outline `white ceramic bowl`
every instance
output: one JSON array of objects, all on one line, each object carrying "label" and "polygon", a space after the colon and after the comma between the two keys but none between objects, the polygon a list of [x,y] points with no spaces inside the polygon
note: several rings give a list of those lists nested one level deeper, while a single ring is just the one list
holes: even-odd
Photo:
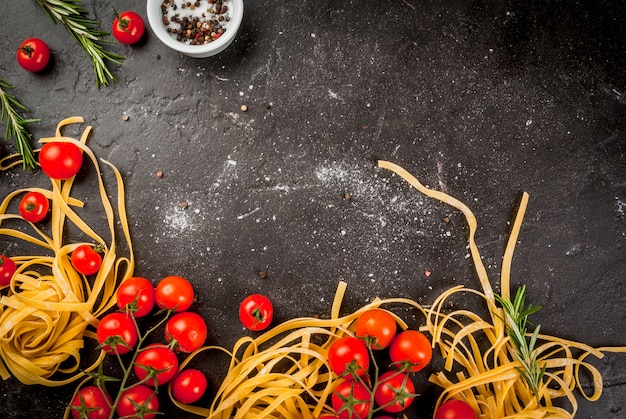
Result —
[{"label": "white ceramic bowl", "polygon": [[[168,0],[147,0],[147,14],[149,23],[153,31],[156,35],[164,44],[173,49],[189,56],[196,58],[203,58],[215,55],[227,48],[233,41],[242,22],[244,5],[242,0],[229,0],[225,3],[228,4],[230,20],[226,31],[217,39],[207,44],[201,45],[190,45],[179,41],[168,32],[163,22],[161,6],[163,2]],[[205,4],[206,0],[201,0]]]}]

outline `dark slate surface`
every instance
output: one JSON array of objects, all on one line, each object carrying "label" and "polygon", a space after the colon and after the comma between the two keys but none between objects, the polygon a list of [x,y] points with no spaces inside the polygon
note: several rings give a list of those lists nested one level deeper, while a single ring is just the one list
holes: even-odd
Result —
[{"label": "dark slate surface", "polygon": [[[113,70],[118,82],[96,90],[90,62],[61,26],[52,24],[34,0],[2,3],[0,74],[16,86],[13,92],[42,121],[30,127],[35,139],[52,135],[59,119],[78,114],[95,129],[88,143],[98,156],[112,162],[123,172],[137,265],[135,273],[155,281],[168,274],[188,276],[199,292],[196,309],[209,322],[210,343],[229,347],[244,333],[236,317],[236,306],[246,294],[262,291],[274,299],[277,322],[297,316],[328,313],[338,280],[349,283],[344,309],[350,311],[377,297],[407,296],[425,304],[452,285],[479,286],[465,248],[467,229],[460,214],[423,196],[387,172],[375,168],[376,159],[394,160],[432,187],[443,189],[469,204],[480,222],[477,240],[495,285],[508,230],[521,190],[532,196],[513,263],[513,283],[527,285],[530,302],[544,307],[533,319],[545,332],[595,345],[626,345],[625,283],[626,203],[626,12],[623,1],[327,1],[257,1],[246,1],[245,20],[235,43],[218,57],[196,60],[166,49],[149,30],[143,44],[131,48],[114,43],[110,48],[127,56],[124,66]],[[25,387],[12,379],[0,384],[2,417],[60,417],[73,388]],[[593,404],[580,397],[580,418],[623,418],[626,414],[626,363],[623,355],[609,355],[599,363],[606,385],[601,399]],[[35,76],[20,69],[13,56],[19,42],[30,35],[44,37],[54,52],[50,71]],[[48,184],[42,174],[14,170],[0,174],[1,196],[17,188]],[[87,5],[93,17],[109,23],[113,10],[135,9],[145,17],[144,3],[103,0]],[[409,413],[410,418],[429,418],[436,389],[422,382],[423,397]],[[86,169],[77,191],[89,205],[98,202],[92,174]],[[94,209],[88,217],[95,227],[105,228],[101,212]],[[17,255],[19,248],[2,238],[1,251]],[[204,368],[216,375],[218,360],[206,358]],[[165,417],[188,417],[166,404]],[[3,143],[3,154],[15,148]]]}]

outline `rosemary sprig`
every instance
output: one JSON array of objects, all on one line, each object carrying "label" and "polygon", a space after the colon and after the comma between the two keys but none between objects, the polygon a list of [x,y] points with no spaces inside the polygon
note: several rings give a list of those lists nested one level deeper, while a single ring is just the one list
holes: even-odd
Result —
[{"label": "rosemary sprig", "polygon": [[122,65],[125,57],[107,50],[101,43],[106,43],[111,41],[101,39],[109,33],[97,29],[99,23],[86,17],[87,10],[82,6],[78,0],[36,0],[55,23],[58,21],[67,29],[75,40],[88,54],[92,62],[96,79],[96,86],[105,85],[109,85],[109,80],[115,81],[115,78],[107,67],[105,60],[118,65]]},{"label": "rosemary sprig", "polygon": [[30,140],[31,136],[26,127],[27,124],[40,121],[40,119],[26,119],[21,116],[19,111],[29,112],[28,108],[19,102],[13,95],[9,94],[6,90],[14,87],[0,77],[0,100],[1,106],[0,121],[7,121],[5,136],[6,141],[14,137],[18,151],[22,156],[24,169],[31,170],[35,168],[36,162]]},{"label": "rosemary sprig", "polygon": [[518,369],[526,381],[534,395],[539,401],[539,388],[543,382],[543,378],[546,370],[546,364],[540,365],[537,359],[537,354],[535,347],[539,332],[540,326],[536,327],[529,340],[526,339],[527,331],[528,317],[537,311],[542,307],[530,305],[524,309],[526,293],[525,285],[517,289],[514,301],[506,300],[498,295],[495,296],[498,302],[502,305],[504,312],[507,333],[515,349],[514,355],[521,365]]}]

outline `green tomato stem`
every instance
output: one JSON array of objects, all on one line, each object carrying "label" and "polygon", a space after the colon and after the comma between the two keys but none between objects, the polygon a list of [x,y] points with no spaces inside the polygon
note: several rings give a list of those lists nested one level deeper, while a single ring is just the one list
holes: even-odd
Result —
[{"label": "green tomato stem", "polygon": [[121,398],[121,394],[125,391],[129,389],[144,383],[149,379],[149,374],[142,380],[131,385],[126,386],[138,354],[141,350],[144,342],[150,334],[154,332],[159,327],[169,318],[172,312],[171,310],[167,310],[165,316],[155,325],[151,328],[147,330],[145,334],[139,333],[139,328],[135,316],[131,314],[133,321],[138,332],[139,338],[136,348],[133,353],[127,369],[126,368],[120,355],[117,352],[117,356],[124,373],[120,386],[115,399],[111,407],[111,411],[109,419],[114,419],[117,406]]}]

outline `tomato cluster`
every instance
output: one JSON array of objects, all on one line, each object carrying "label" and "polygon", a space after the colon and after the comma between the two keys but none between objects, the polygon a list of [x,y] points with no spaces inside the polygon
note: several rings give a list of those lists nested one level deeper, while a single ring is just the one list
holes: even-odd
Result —
[{"label": "tomato cluster", "polygon": [[[327,358],[331,369],[338,379],[330,400],[335,413],[323,415],[318,419],[371,419],[376,413],[378,419],[387,418],[404,411],[412,404],[418,395],[411,375],[423,369],[430,363],[432,356],[432,346],[430,340],[418,330],[407,329],[397,333],[397,324],[392,314],[382,308],[371,308],[360,314],[354,324],[354,336],[349,335],[336,339],[329,348]],[[476,415],[470,406],[459,400],[452,400],[443,404],[437,411],[435,419],[476,419]],[[381,357],[381,353],[389,359],[389,367],[381,372],[376,359]]]},{"label": "tomato cluster", "polygon": [[[161,279],[155,287],[148,279],[141,277],[131,277],[122,282],[116,292],[118,310],[105,315],[98,324],[96,334],[101,348],[107,355],[119,358],[124,374],[117,398],[112,398],[106,389],[106,378],[96,373],[95,384],[79,389],[72,401],[70,407],[74,418],[109,418],[113,410],[120,417],[152,419],[159,413],[158,388],[169,384],[173,397],[180,402],[187,404],[196,402],[203,396],[207,388],[207,379],[202,371],[190,368],[179,370],[178,352],[192,352],[203,346],[208,335],[206,323],[198,314],[186,310],[191,307],[195,297],[193,286],[186,278],[171,275]],[[142,334],[138,320],[153,312],[155,307],[160,309],[159,314],[164,315],[155,325]],[[163,341],[144,344],[150,334],[164,324]],[[124,354],[130,358],[127,366],[122,362]]]},{"label": "tomato cluster", "polygon": [[[432,356],[432,347],[427,337],[417,330],[405,330],[398,333],[395,318],[388,311],[378,308],[365,310],[357,319],[354,326],[355,335],[344,336],[334,341],[329,348],[327,358],[333,373],[337,375],[338,381],[331,398],[331,404],[336,413],[335,418],[346,419],[360,419],[371,418],[374,413],[381,412],[396,414],[405,410],[411,405],[417,395],[414,383],[410,375],[428,366]],[[381,373],[376,359],[384,349],[390,360],[390,367]]]}]

